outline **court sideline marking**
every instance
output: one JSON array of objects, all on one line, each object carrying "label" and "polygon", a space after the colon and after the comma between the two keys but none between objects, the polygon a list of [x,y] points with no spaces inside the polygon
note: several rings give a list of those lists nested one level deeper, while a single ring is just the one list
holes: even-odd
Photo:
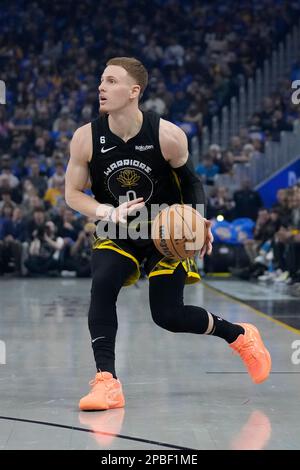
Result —
[{"label": "court sideline marking", "polygon": [[300,330],[290,326],[283,322],[274,318],[267,314],[251,306],[230,294],[225,293],[221,291],[215,287],[211,286],[204,281],[202,281],[202,284],[207,288],[226,298],[234,301],[247,308],[251,310],[258,315],[271,321],[272,321],[282,327],[298,335],[300,335]]},{"label": "court sideline marking", "polygon": [[18,422],[23,422],[33,424],[37,424],[45,426],[67,429],[94,434],[100,434],[106,436],[110,436],[122,439],[145,443],[152,444],[173,449],[184,450],[190,450],[194,451],[198,450],[186,447],[179,446],[157,441],[151,440],[135,437],[125,435],[99,431],[92,431],[94,430],[79,427],[66,425],[55,423],[40,421],[18,418],[4,416],[0,416],[0,419],[4,420],[8,420]]}]

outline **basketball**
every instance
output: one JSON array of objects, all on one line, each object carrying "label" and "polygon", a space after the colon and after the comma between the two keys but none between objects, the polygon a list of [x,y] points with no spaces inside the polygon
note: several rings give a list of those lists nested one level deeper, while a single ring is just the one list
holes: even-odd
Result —
[{"label": "basketball", "polygon": [[152,224],[152,239],[158,251],[166,257],[175,260],[183,260],[189,257],[193,257],[200,251],[204,244],[206,237],[206,228],[205,221],[201,214],[191,207],[183,204],[174,204],[160,211],[155,218]]}]

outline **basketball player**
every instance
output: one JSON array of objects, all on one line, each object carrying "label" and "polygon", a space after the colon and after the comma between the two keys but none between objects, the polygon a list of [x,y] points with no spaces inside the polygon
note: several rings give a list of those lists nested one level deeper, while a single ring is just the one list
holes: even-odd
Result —
[{"label": "basketball player", "polygon": [[[99,89],[100,115],[96,120],[77,129],[71,141],[70,158],[66,174],[66,200],[69,206],[87,216],[120,227],[139,209],[155,204],[165,204],[184,203],[193,205],[206,203],[202,185],[195,174],[189,155],[186,135],[179,127],[161,118],[153,112],[142,112],[139,108],[139,101],[147,85],[148,75],[142,63],[133,58],[122,57],[109,60],[101,78]],[[79,404],[80,410],[100,410],[123,407],[125,403],[122,387],[115,370],[115,344],[117,329],[116,301],[121,288],[136,282],[139,277],[141,261],[149,278],[149,295],[152,318],[157,325],[175,333],[190,333],[211,335],[222,338],[240,355],[254,383],[261,383],[268,377],[271,366],[271,358],[256,328],[249,324],[233,324],[199,306],[184,305],[183,294],[185,283],[198,282],[199,276],[194,258],[175,262],[165,258],[157,251],[151,239],[145,240],[122,239],[118,235],[110,238],[96,237],[93,247],[92,264],[92,286],[88,322],[97,371],[90,393],[81,399]],[[211,253],[213,239],[210,228],[211,222],[207,221],[207,238],[200,256]],[[94,198],[84,193],[90,179]],[[127,198],[125,202],[119,203],[121,195]]]}]

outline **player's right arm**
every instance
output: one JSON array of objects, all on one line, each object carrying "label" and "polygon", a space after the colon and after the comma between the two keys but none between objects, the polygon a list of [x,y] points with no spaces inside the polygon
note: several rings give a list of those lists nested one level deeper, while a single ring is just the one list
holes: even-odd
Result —
[{"label": "player's right arm", "polygon": [[105,204],[101,204],[92,197],[84,193],[84,189],[88,186],[89,180],[89,169],[88,164],[92,156],[92,143],[91,124],[89,123],[77,129],[74,134],[70,144],[70,159],[67,167],[65,181],[65,198],[68,205],[73,209],[89,217],[96,219],[111,220],[117,223],[120,221],[125,223],[127,215],[133,212],[143,206],[142,198],[137,199],[121,204],[117,209]]},{"label": "player's right arm", "polygon": [[[92,147],[91,124],[86,124],[76,130],[70,144],[70,159],[67,167],[65,181],[65,198],[68,205],[73,209],[89,217],[95,217],[99,203],[92,197],[84,193],[84,192],[89,180],[89,172],[88,163],[91,158],[92,152]],[[108,206],[106,210],[110,210]]]}]

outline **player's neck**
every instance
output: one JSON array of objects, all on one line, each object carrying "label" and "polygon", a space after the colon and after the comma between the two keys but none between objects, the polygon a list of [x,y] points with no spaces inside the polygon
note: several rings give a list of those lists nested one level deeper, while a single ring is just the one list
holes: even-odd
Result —
[{"label": "player's neck", "polygon": [[137,108],[132,109],[120,110],[115,113],[111,113],[108,118],[109,127],[112,132],[126,142],[131,138],[138,134],[141,128],[143,121],[143,113]]}]

